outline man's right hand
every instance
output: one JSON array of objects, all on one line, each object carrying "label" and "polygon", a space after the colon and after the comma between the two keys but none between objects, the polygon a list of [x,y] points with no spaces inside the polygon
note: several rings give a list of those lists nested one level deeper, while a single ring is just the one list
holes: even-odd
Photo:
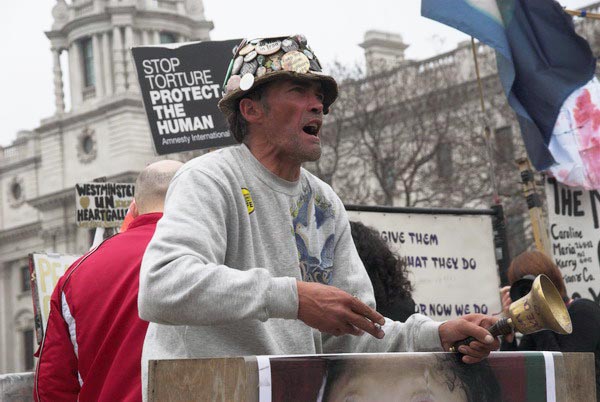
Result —
[{"label": "man's right hand", "polygon": [[355,297],[335,287],[317,283],[297,281],[297,287],[299,303],[298,318],[306,324],[322,332],[338,336],[349,334],[358,336],[366,332],[379,339],[383,338],[385,334],[376,324],[384,326],[385,320],[383,316]]}]

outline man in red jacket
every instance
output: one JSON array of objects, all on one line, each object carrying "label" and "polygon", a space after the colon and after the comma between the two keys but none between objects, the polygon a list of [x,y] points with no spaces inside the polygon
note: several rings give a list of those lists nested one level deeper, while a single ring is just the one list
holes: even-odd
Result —
[{"label": "man in red jacket", "polygon": [[148,165],[136,179],[134,203],[130,209],[134,218],[125,232],[109,238],[75,262],[60,279],[52,294],[49,320],[38,360],[34,388],[34,400],[39,401],[137,401],[142,400],[140,379],[142,347],[148,324],[139,318],[137,304],[140,265],[147,245],[154,233],[157,221],[162,217],[165,196],[170,180],[182,164],[175,161],[165,160]]}]

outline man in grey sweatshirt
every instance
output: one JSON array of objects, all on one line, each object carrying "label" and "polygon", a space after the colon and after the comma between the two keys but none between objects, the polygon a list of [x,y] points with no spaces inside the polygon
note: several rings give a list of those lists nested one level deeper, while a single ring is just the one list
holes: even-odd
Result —
[{"label": "man in grey sweatshirt", "polygon": [[204,155],[189,162],[178,171],[169,188],[163,216],[145,253],[140,274],[139,309],[141,318],[150,321],[143,352],[143,385],[147,380],[148,359],[160,359],[262,355],[360,352],[445,351],[453,343],[471,335],[478,340],[460,348],[466,363],[479,361],[499,345],[483,326],[491,325],[495,319],[480,315],[471,315],[440,324],[416,313],[404,323],[388,320],[376,312],[372,287],[352,240],[349,222],[342,202],[330,187],[301,167],[302,162],[317,160],[321,154],[320,132],[323,116],[337,97],[337,85],[334,79],[321,73],[319,63],[301,35],[244,42],[237,47],[227,92],[218,105],[228,119],[232,133],[241,144]]}]

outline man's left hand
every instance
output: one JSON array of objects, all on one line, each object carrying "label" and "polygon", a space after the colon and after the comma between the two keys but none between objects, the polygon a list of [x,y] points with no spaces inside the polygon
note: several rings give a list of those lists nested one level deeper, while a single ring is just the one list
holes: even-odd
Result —
[{"label": "man's left hand", "polygon": [[473,336],[476,340],[467,345],[463,345],[459,347],[458,351],[464,355],[462,359],[466,363],[476,363],[488,356],[490,352],[499,348],[499,341],[492,336],[487,329],[496,322],[499,318],[480,314],[470,314],[445,322],[439,327],[439,335],[443,348],[447,351],[454,343]]}]

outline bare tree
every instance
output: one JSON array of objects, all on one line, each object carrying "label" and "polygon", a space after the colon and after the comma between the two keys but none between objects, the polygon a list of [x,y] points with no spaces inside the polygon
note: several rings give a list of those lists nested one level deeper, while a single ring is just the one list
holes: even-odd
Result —
[{"label": "bare tree", "polygon": [[474,200],[490,196],[491,190],[485,174],[485,159],[481,157],[485,150],[481,134],[481,116],[478,110],[472,83],[456,83],[454,67],[441,62],[428,69],[419,63],[409,64],[393,70],[366,77],[358,67],[348,68],[337,64],[333,73],[341,83],[339,99],[332,110],[330,119],[323,132],[323,158],[310,169],[326,181],[332,184],[347,203],[374,203],[382,205],[425,206],[463,206]]}]

